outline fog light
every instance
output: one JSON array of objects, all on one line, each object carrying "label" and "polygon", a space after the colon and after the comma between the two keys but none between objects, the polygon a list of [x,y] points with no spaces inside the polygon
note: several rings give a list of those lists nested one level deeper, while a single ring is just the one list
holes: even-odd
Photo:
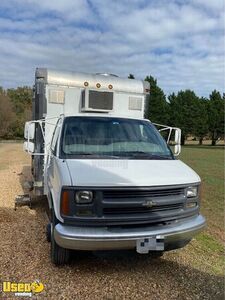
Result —
[{"label": "fog light", "polygon": [[188,198],[197,197],[198,191],[198,187],[196,186],[190,186],[192,187],[188,187],[187,190],[187,196]]},{"label": "fog light", "polygon": [[186,204],[186,208],[193,208],[197,206],[197,203],[195,202],[190,202]]},{"label": "fog light", "polygon": [[76,203],[81,204],[90,204],[92,202],[93,198],[93,193],[90,191],[77,191],[75,197]]}]

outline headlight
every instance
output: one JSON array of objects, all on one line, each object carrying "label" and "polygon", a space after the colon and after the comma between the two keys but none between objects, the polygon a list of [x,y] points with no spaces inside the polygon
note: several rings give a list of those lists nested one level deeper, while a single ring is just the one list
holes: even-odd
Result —
[{"label": "headlight", "polygon": [[93,193],[90,191],[77,191],[75,197],[76,203],[81,204],[88,204],[92,202],[93,198]]},{"label": "headlight", "polygon": [[187,188],[187,198],[197,197],[198,193],[198,187],[196,186],[191,186]]}]

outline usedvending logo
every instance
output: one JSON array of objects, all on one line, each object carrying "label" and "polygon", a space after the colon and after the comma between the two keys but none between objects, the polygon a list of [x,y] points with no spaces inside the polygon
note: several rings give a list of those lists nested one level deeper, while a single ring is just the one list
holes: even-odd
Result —
[{"label": "usedvending logo", "polygon": [[16,282],[4,281],[2,284],[2,292],[6,294],[13,293],[14,293],[15,296],[23,297],[31,297],[40,293],[44,290],[44,285],[38,280],[35,281],[31,283],[20,282]]}]

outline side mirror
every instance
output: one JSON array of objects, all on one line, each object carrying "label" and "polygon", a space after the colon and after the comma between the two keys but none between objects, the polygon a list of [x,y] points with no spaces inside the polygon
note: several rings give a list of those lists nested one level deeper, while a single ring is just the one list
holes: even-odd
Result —
[{"label": "side mirror", "polygon": [[29,139],[33,140],[35,136],[35,123],[33,122],[27,122],[25,123],[24,134],[24,138],[28,140],[31,140]]},{"label": "side mirror", "polygon": [[30,142],[26,141],[25,140],[23,147],[24,151],[25,151],[31,154],[34,153],[35,149],[35,147],[34,143],[29,141]]},{"label": "side mirror", "polygon": [[177,128],[175,128],[175,136],[174,140],[175,144],[174,149],[174,155],[177,156],[180,154],[181,150],[181,129]]},{"label": "side mirror", "polygon": [[35,136],[35,123],[31,121],[32,122],[27,122],[25,123],[24,132],[24,137],[26,141],[24,143],[23,148],[27,153],[32,154],[35,152],[35,146],[32,140],[34,140]]},{"label": "side mirror", "polygon": [[25,123],[24,134],[25,141],[23,147],[23,148],[28,154],[35,155],[45,155],[45,153],[44,151],[39,153],[35,152],[36,150],[35,143],[34,138],[35,140],[36,123],[38,127],[39,125],[40,127],[41,133],[43,137],[43,140],[45,140],[43,126],[43,121],[41,120],[36,120],[34,121],[27,122]]}]

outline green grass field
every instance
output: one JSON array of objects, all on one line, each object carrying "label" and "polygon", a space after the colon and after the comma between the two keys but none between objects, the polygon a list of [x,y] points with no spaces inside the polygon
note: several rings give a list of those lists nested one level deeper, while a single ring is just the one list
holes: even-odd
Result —
[{"label": "green grass field", "polygon": [[191,167],[200,175],[202,182],[201,212],[207,218],[207,227],[203,233],[199,234],[194,242],[196,255],[193,263],[200,266],[204,262],[209,272],[214,274],[221,275],[224,273],[224,267],[225,263],[224,258],[224,183],[224,147],[198,146],[184,146],[179,158]]}]

